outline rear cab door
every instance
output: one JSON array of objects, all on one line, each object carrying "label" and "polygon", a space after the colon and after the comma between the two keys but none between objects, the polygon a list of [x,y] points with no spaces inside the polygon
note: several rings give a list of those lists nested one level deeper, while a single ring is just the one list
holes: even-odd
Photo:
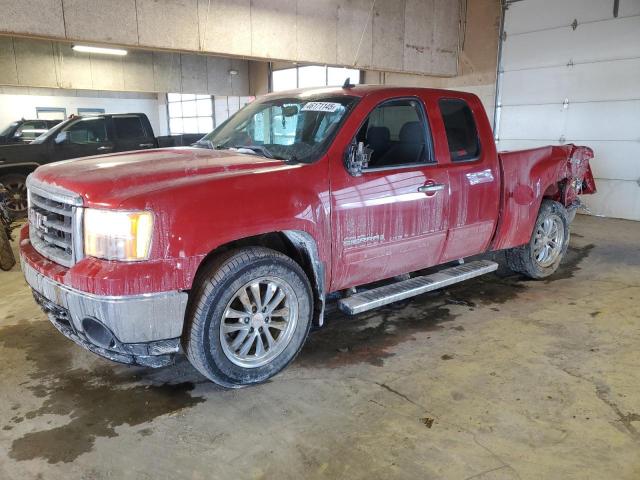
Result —
[{"label": "rear cab door", "polygon": [[150,124],[146,116],[139,114],[121,114],[112,116],[113,133],[115,141],[115,151],[126,151],[156,148],[157,144]]},{"label": "rear cab door", "polygon": [[[363,98],[341,134],[344,143],[331,160],[332,270],[331,291],[371,282],[438,264],[445,245],[448,227],[449,183],[447,168],[438,162],[432,139],[430,122],[424,100],[421,96],[376,92]],[[351,176],[344,165],[344,155],[350,144],[362,142],[372,150],[371,160],[360,176]]]},{"label": "rear cab door", "polygon": [[499,213],[501,182],[501,176],[493,134],[483,106],[476,96],[458,92],[435,91],[428,99],[438,157],[448,169],[450,190],[449,205],[449,232],[441,263],[485,252],[489,246],[495,230]]}]

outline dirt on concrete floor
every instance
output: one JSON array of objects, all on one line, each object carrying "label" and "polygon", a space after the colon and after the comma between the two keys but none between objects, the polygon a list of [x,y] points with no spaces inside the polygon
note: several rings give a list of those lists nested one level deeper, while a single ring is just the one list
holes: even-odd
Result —
[{"label": "dirt on concrete floor", "polygon": [[262,386],[235,391],[222,390],[202,379],[183,358],[174,366],[158,370],[120,366],[92,356],[60,335],[36,306],[18,268],[0,277],[0,479],[103,479],[324,478],[375,479],[410,478],[493,479],[640,478],[640,223],[579,216],[575,222],[568,256],[557,276],[537,283],[503,271],[354,318],[331,312],[326,327],[313,333],[299,358],[282,374]]}]

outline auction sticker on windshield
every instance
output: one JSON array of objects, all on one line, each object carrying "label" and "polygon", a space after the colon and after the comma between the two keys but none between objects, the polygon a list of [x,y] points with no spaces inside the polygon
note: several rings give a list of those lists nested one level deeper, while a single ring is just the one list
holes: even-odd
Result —
[{"label": "auction sticker on windshield", "polygon": [[328,102],[308,102],[303,106],[302,111],[328,112],[331,113],[335,112],[342,106],[340,103]]}]

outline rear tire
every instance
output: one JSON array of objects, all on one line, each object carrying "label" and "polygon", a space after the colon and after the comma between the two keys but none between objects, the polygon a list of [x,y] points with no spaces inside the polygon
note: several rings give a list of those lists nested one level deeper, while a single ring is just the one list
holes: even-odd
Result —
[{"label": "rear tire", "polygon": [[511,270],[525,275],[533,279],[541,279],[552,275],[558,268],[566,252],[569,241],[569,220],[567,211],[562,204],[551,200],[543,200],[533,230],[530,241],[525,245],[505,251],[507,263]]},{"label": "rear tire", "polygon": [[284,369],[299,353],[308,335],[312,321],[313,303],[312,293],[308,278],[300,266],[287,256],[273,250],[261,247],[251,247],[225,253],[211,264],[199,275],[191,298],[183,340],[183,347],[189,360],[198,371],[217,384],[229,388],[235,388],[264,382]]}]

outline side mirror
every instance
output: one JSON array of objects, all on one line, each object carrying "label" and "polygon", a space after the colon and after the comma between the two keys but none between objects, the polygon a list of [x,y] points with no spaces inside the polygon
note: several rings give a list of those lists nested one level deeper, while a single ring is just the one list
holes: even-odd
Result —
[{"label": "side mirror", "polygon": [[282,107],[282,113],[284,117],[291,117],[296,115],[299,113],[299,109],[297,105],[286,105]]},{"label": "side mirror", "polygon": [[68,133],[67,131],[63,131],[58,133],[54,140],[54,143],[60,145],[68,142],[69,136],[68,138]]},{"label": "side mirror", "polygon": [[349,174],[353,176],[359,176],[362,174],[362,170],[367,168],[372,154],[373,150],[365,146],[363,142],[359,142],[356,144],[354,143],[350,144],[345,157],[345,166]]}]

